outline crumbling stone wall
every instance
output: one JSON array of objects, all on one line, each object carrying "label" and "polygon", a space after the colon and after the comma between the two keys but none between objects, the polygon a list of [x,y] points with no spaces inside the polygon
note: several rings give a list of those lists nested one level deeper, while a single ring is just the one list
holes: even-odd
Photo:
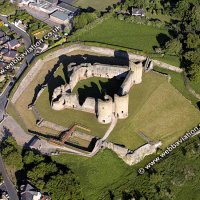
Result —
[{"label": "crumbling stone wall", "polygon": [[[99,122],[104,124],[111,123],[113,114],[116,117],[122,119],[128,117],[128,108],[129,98],[128,93],[133,85],[134,84],[138,84],[142,82],[142,78],[143,66],[141,62],[137,63],[130,61],[130,65],[125,67],[123,66],[118,66],[108,65],[96,63],[94,65],[86,63],[81,63],[83,64],[75,66],[69,71],[70,77],[69,84],[63,85],[55,89],[51,103],[52,109],[57,110],[62,110],[68,108],[92,113],[96,114]],[[99,77],[110,78],[117,77],[120,76],[126,76],[126,77],[118,93],[114,95],[114,101],[110,96],[106,95],[104,98],[104,100],[98,99],[97,105],[94,98],[87,98],[82,107],[79,103],[77,95],[72,93],[73,89],[80,80],[86,79],[92,77]],[[97,111],[95,108],[97,107]]]},{"label": "crumbling stone wall", "polygon": [[138,163],[142,160],[147,156],[152,154],[156,152],[156,150],[163,144],[159,141],[153,144],[150,144],[148,143],[142,146],[134,151],[132,151],[128,149],[112,143],[110,142],[104,142],[103,144],[104,148],[106,148],[110,149],[114,152],[121,158],[123,159],[123,161],[129,165],[134,165]]},{"label": "crumbling stone wall", "polygon": [[[37,60],[35,64],[31,67],[30,71],[27,74],[23,79],[15,92],[11,100],[11,101],[14,105],[18,99],[24,91],[34,79],[40,71],[43,66],[43,64],[53,59],[57,58],[61,55],[66,54],[68,54],[74,51],[85,51],[89,53],[90,52],[98,54],[107,55],[105,56],[115,57],[115,52],[117,52],[113,49],[106,48],[100,47],[89,46],[78,44],[73,44],[75,45],[68,46],[52,52],[47,55],[42,59]],[[154,60],[153,61],[154,65],[155,65],[174,71],[179,72],[179,73],[183,71],[182,69],[165,63],[160,61]],[[146,60],[145,56],[138,55],[130,53],[125,54],[125,56],[122,52],[121,57],[127,57],[130,59],[128,60],[140,61],[142,62]]]}]

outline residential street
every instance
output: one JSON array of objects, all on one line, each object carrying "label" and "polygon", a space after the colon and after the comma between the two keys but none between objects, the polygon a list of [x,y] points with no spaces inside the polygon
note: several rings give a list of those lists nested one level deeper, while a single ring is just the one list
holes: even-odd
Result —
[{"label": "residential street", "polygon": [[[32,53],[28,55],[27,56],[24,63],[22,65],[21,63],[20,69],[15,77],[15,79],[11,79],[9,84],[7,86],[3,93],[0,96],[0,120],[1,122],[4,118],[5,112],[5,108],[8,101],[8,97],[9,93],[11,90],[15,82],[21,75],[31,61],[34,57],[33,53]],[[23,31],[12,24],[10,24],[5,16],[0,15],[0,18],[3,22],[8,24],[11,29],[11,30],[16,31],[14,32],[22,37],[24,41],[26,49],[27,48],[31,46],[31,40],[28,34]]]},{"label": "residential street", "polygon": [[0,172],[1,172],[4,179],[4,183],[5,185],[10,198],[10,200],[17,200],[19,199],[17,193],[17,192],[14,186],[10,180],[8,176],[5,168],[3,162],[1,155],[0,157]]}]

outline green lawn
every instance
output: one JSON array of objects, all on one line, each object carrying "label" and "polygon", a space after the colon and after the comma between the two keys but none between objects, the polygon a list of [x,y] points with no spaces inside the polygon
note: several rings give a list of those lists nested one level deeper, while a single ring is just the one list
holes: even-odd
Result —
[{"label": "green lawn", "polygon": [[127,181],[126,175],[127,177],[129,173],[135,174],[135,169],[133,172],[132,168],[125,164],[122,160],[117,157],[117,155],[108,150],[104,150],[104,151],[99,153],[95,156],[91,158],[87,158],[73,155],[64,154],[60,156],[56,157],[52,157],[55,161],[59,163],[66,164],[79,178],[84,196],[84,199],[91,200],[95,200],[99,199],[99,197],[104,195],[104,192],[108,192],[112,188],[115,183],[118,185],[122,184]]},{"label": "green lawn", "polygon": [[80,6],[82,8],[86,8],[91,7],[99,11],[103,11],[109,6],[113,6],[111,5],[118,3],[116,2],[120,2],[120,0],[108,0],[110,1],[104,0],[100,0],[102,1],[96,0],[77,0],[75,4],[75,6]]},{"label": "green lawn", "polygon": [[125,120],[119,120],[117,125],[111,134],[108,139],[113,142],[121,144],[131,149],[135,149],[145,142],[137,135],[140,131],[144,132],[148,137],[154,140],[161,140],[165,146],[169,145],[182,135],[188,130],[199,123],[200,115],[199,111],[184,97],[169,83],[167,82],[166,77],[156,73],[152,72],[144,75],[142,84],[134,85],[130,92],[129,117]]},{"label": "green lawn", "polygon": [[195,82],[191,81],[190,84],[193,89],[198,93],[200,94],[200,80],[199,82]]},{"label": "green lawn", "polygon": [[[194,106],[197,106],[197,102],[200,101],[196,98],[186,89],[183,78],[183,74],[182,73],[178,73],[165,69],[158,67],[154,67],[154,70],[158,72],[164,73],[165,74],[169,74],[171,77],[171,84],[186,98],[190,101],[191,101]],[[200,92],[199,87],[198,87],[200,83],[192,83],[191,81],[191,85],[196,91],[197,93],[199,90],[199,94]]]},{"label": "green lawn", "polygon": [[153,52],[153,46],[158,46],[159,44],[156,37],[160,34],[164,34],[168,36],[168,31],[164,29],[161,29],[150,26],[136,24],[118,20],[118,19],[111,18],[106,20],[103,23],[99,24],[92,29],[87,31],[82,34],[79,38],[80,41],[87,41],[104,43],[119,46],[137,50],[139,50],[151,53]]}]

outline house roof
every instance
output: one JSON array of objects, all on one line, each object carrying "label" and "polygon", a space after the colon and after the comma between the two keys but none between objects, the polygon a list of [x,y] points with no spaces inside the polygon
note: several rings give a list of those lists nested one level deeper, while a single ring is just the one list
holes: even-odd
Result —
[{"label": "house roof", "polygon": [[4,32],[0,30],[0,38],[5,36],[5,33]]},{"label": "house roof", "polygon": [[58,2],[58,0],[45,0],[48,1],[50,3],[52,3],[57,4]]},{"label": "house roof", "polygon": [[74,13],[75,12],[79,9],[75,7],[66,3],[62,2],[63,3],[59,3],[58,6],[64,9],[66,9],[66,10]]},{"label": "house roof", "polygon": [[20,43],[15,39],[12,40],[7,42],[7,43],[10,47],[14,47]]},{"label": "house roof", "polygon": [[50,15],[63,21],[64,21],[69,19],[68,14],[65,13],[60,11],[56,11],[52,14]]},{"label": "house roof", "polygon": [[0,43],[3,44],[9,40],[10,38],[7,36],[3,36],[5,37],[0,38]]},{"label": "house roof", "polygon": [[72,5],[75,3],[75,0],[62,0],[58,1],[61,3],[61,2]]},{"label": "house roof", "polygon": [[33,187],[33,186],[28,183],[25,185],[21,186],[21,191],[22,189],[21,194],[21,200],[32,200],[34,196],[37,196],[38,194],[38,193],[37,189]]},{"label": "house roof", "polygon": [[4,54],[8,52],[10,50],[7,48],[3,48],[0,50],[0,54]]},{"label": "house roof", "polygon": [[6,66],[8,65],[4,62],[1,62],[0,60],[0,69],[2,69]]},{"label": "house roof", "polygon": [[17,56],[17,51],[11,50],[10,51],[4,54],[3,56],[13,58],[15,58],[16,54]]}]

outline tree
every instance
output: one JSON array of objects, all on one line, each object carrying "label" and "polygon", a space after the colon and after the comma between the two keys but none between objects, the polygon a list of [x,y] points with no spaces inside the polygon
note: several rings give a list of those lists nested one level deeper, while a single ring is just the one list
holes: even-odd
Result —
[{"label": "tree", "polygon": [[182,51],[182,46],[181,42],[177,39],[173,39],[171,40],[166,43],[165,50],[166,54],[173,55],[180,55],[181,49]]},{"label": "tree", "polygon": [[82,196],[82,194],[80,186],[75,175],[69,171],[67,174],[59,174],[55,176],[52,176],[45,186],[46,190],[50,195],[51,193],[52,200],[78,200],[83,199]]},{"label": "tree", "polygon": [[44,157],[42,155],[36,154],[32,151],[26,151],[24,156],[23,159],[24,164],[28,165],[32,164],[32,165],[34,164],[35,165],[41,162],[42,161],[44,161]]},{"label": "tree", "polygon": [[175,9],[174,10],[177,17],[179,17],[183,18],[188,10],[189,10],[190,6],[189,1],[187,0],[180,0],[182,1],[178,1]]},{"label": "tree", "polygon": [[193,64],[192,64],[189,71],[190,73],[190,79],[195,82],[199,82],[200,80],[200,64],[195,63]]},{"label": "tree", "polygon": [[6,164],[16,169],[21,170],[23,167],[21,152],[21,150],[18,146],[16,142],[12,137],[8,137],[1,145],[1,153],[4,160]]},{"label": "tree", "polygon": [[200,44],[200,39],[198,35],[196,34],[189,33],[187,36],[186,45],[187,43],[187,48],[191,48],[189,49],[193,48],[197,48]]},{"label": "tree", "polygon": [[82,14],[75,17],[74,16],[73,22],[75,29],[79,29],[84,27],[86,25],[90,23],[96,19],[97,19],[97,15],[94,11],[93,13],[82,13]]},{"label": "tree", "polygon": [[194,30],[195,28],[196,32],[197,30],[200,31],[200,5],[198,6],[194,6],[191,12],[191,15],[189,16],[191,21],[190,23]]},{"label": "tree", "polygon": [[200,53],[200,48],[198,48],[193,51],[189,51],[185,53],[184,57],[189,61],[192,63],[196,63],[200,64],[200,55],[199,57]]}]

